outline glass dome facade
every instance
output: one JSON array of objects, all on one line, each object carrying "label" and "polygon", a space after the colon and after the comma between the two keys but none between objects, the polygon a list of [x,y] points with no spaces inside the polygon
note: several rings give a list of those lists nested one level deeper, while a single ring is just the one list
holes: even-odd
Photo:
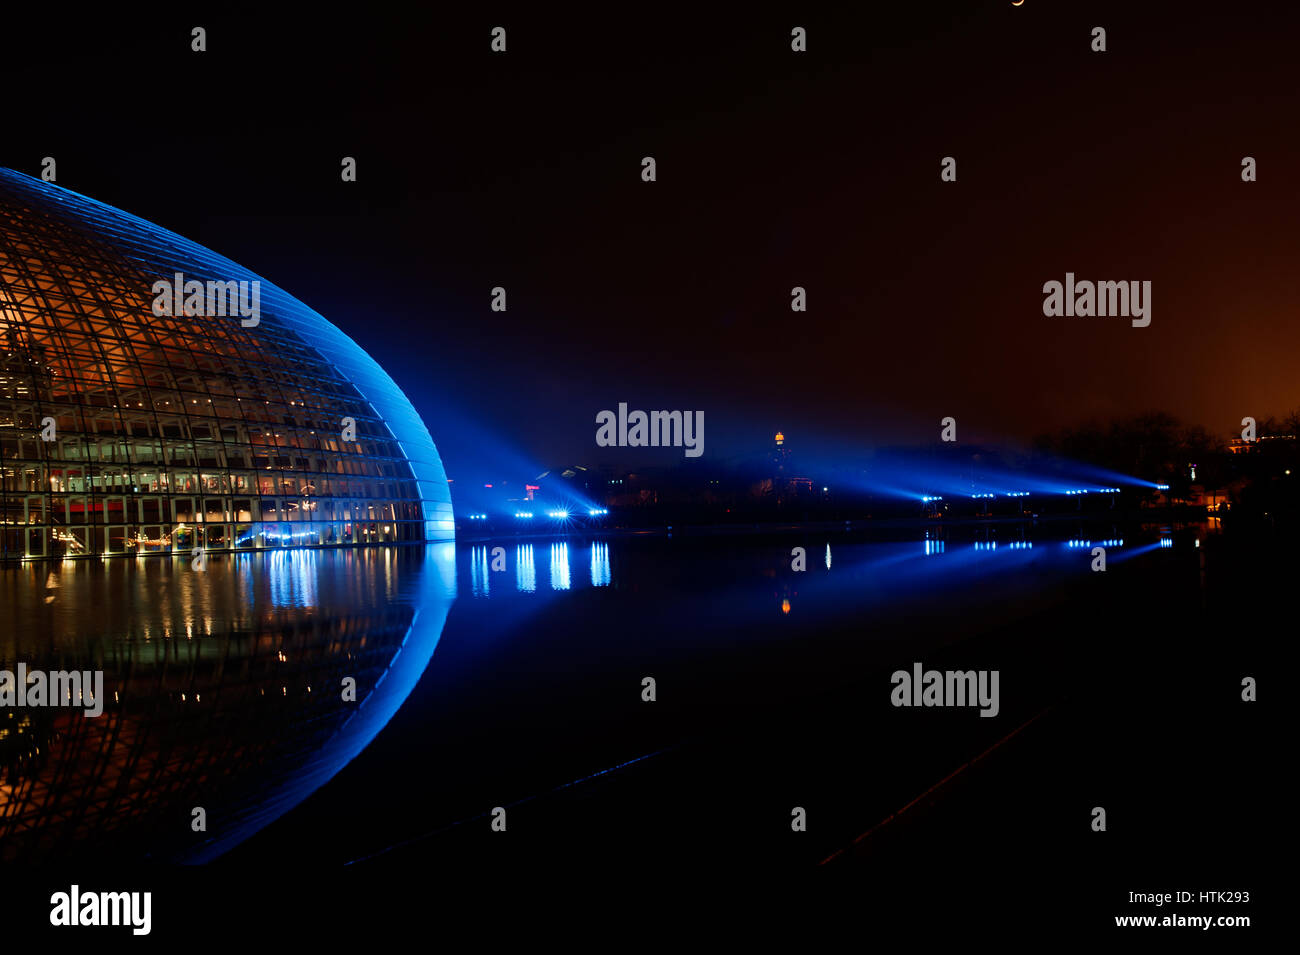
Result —
[{"label": "glass dome facade", "polygon": [[[233,550],[451,539],[455,532],[448,484],[436,447],[416,411],[389,376],[350,338],[286,292],[236,264],[180,236],[102,203],[9,170],[0,169],[0,453],[4,493],[0,503],[0,559]],[[158,315],[156,283],[176,284],[178,274],[209,289],[258,282],[258,311],[254,319],[201,305]]]}]

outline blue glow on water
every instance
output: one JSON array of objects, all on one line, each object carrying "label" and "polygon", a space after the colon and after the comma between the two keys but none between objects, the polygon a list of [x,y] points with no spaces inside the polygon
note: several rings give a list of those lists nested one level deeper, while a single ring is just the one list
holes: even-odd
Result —
[{"label": "blue glow on water", "polygon": [[592,542],[591,548],[590,565],[591,587],[600,587],[609,586],[611,582],[611,572],[609,552],[609,543],[601,541]]},{"label": "blue glow on water", "polygon": [[531,593],[536,592],[536,570],[534,560],[534,549],[531,543],[519,544],[516,549],[516,587],[520,592]]},{"label": "blue glow on water", "polygon": [[318,571],[319,551],[310,549],[297,549],[290,551],[272,551],[267,556],[267,580],[269,585],[271,603],[275,606],[311,607],[318,603],[315,587]]},{"label": "blue glow on water", "polygon": [[471,548],[471,590],[473,595],[485,597],[490,596],[489,547],[482,545],[478,545]]},{"label": "blue glow on water", "polygon": [[570,590],[569,546],[567,542],[559,542],[551,544],[550,553],[550,574],[551,586],[553,590]]}]

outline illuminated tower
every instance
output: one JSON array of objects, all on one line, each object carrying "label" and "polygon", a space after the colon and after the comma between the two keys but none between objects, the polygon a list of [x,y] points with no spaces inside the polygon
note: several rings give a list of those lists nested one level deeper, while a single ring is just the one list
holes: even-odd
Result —
[{"label": "illuminated tower", "polygon": [[785,445],[785,437],[783,433],[779,431],[775,435],[774,440],[775,444],[772,454],[772,459],[778,473],[783,475],[789,460],[790,452],[789,448]]}]

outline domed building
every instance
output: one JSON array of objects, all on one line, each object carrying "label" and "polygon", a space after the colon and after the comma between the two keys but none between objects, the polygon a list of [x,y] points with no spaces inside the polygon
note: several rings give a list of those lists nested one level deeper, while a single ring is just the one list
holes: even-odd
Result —
[{"label": "domed building", "polygon": [[10,170],[0,171],[0,559],[238,550],[453,539],[454,525],[448,484],[436,447],[415,409],[388,375],[350,338],[292,296],[220,255],[121,210]]}]

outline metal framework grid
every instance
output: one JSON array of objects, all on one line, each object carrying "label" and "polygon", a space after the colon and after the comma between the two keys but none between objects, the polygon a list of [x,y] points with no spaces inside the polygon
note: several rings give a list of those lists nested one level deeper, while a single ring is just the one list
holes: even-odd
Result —
[{"label": "metal framework grid", "polygon": [[[448,483],[436,448],[420,417],[390,377],[350,338],[287,293],[222,256],[121,210],[9,170],[0,170],[0,555],[9,559],[252,549],[453,539],[454,527]],[[260,282],[260,321],[251,328],[236,316],[154,315],[154,283],[178,274],[200,282]],[[343,442],[343,418],[356,421],[355,441]]]}]

